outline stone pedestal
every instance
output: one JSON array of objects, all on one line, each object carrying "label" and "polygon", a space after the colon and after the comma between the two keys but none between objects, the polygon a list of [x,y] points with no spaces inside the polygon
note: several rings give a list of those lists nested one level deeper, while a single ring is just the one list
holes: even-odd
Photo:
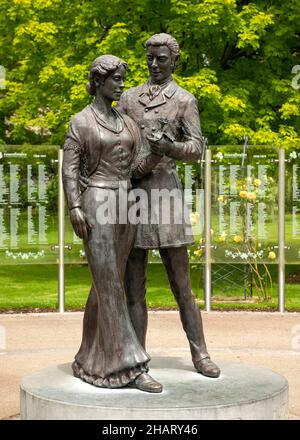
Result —
[{"label": "stone pedestal", "polygon": [[189,359],[168,357],[152,359],[150,366],[150,374],[164,385],[164,391],[160,394],[150,394],[131,388],[112,390],[96,388],[72,376],[71,363],[47,368],[39,372],[24,377],[21,384],[21,419],[34,420],[40,419],[105,420],[212,420],[237,419],[255,420],[266,419],[286,419],[288,415],[288,382],[284,377],[270,370],[240,363],[220,363],[222,374],[217,380],[202,376],[195,371]]}]

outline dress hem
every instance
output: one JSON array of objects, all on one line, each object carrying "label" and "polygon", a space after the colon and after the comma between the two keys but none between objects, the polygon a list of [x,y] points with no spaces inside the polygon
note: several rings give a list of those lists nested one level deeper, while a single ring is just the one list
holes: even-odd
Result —
[{"label": "dress hem", "polygon": [[88,383],[97,387],[104,388],[108,388],[112,389],[125,387],[130,383],[134,381],[139,375],[145,372],[148,372],[148,368],[147,363],[138,364],[137,366],[113,373],[104,378],[100,377],[101,376],[87,374],[77,361],[74,361],[72,365],[73,375],[78,378]]},{"label": "dress hem", "polygon": [[184,242],[176,244],[155,245],[144,245],[146,246],[138,245],[134,244],[134,248],[141,249],[151,249],[170,248],[177,248],[185,246],[189,246],[195,244],[195,241],[191,241],[193,242]]}]

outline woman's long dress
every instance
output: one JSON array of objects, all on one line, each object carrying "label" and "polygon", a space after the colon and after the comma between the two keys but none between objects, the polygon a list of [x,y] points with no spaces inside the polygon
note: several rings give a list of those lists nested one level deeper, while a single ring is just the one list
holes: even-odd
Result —
[{"label": "woman's long dress", "polygon": [[[87,382],[100,387],[117,388],[125,386],[132,381],[140,374],[148,370],[147,364],[150,359],[140,344],[131,323],[127,308],[124,287],[124,277],[128,257],[134,242],[136,230],[135,226],[129,223],[119,225],[119,215],[118,211],[120,191],[120,181],[130,185],[129,171],[132,160],[133,143],[132,134],[119,116],[119,129],[115,130],[102,120],[96,109],[91,107],[100,133],[101,155],[96,171],[90,177],[88,186],[81,196],[81,207],[92,227],[89,233],[88,239],[84,243],[85,251],[93,283],[86,305],[84,317],[82,342],[72,367],[75,376],[79,377]],[[103,210],[103,202],[108,212],[116,213],[115,224],[99,224]],[[73,121],[72,133],[77,132]]]}]

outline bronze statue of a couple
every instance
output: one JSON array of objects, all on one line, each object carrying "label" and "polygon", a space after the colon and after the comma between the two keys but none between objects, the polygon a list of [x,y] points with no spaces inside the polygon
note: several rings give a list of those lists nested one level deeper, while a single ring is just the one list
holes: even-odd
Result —
[{"label": "bronze statue of a couple", "polygon": [[[145,84],[130,89],[123,93],[127,64],[113,55],[104,55],[95,59],[91,67],[87,89],[95,100],[72,118],[64,145],[63,180],[72,225],[77,235],[83,239],[85,251],[93,282],[87,302],[84,315],[82,343],[72,366],[74,375],[92,385],[107,388],[118,388],[130,386],[146,392],[162,393],[162,385],[148,374],[150,357],[145,350],[147,323],[146,292],[146,277],[148,249],[158,249],[169,279],[170,286],[178,304],[182,323],[189,342],[193,363],[197,372],[209,377],[217,378],[221,371],[211,360],[206,347],[201,316],[191,290],[187,245],[193,244],[193,236],[186,231],[190,226],[186,220],[178,224],[135,224],[122,222],[117,218],[115,224],[100,224],[97,220],[97,210],[106,196],[108,206],[114,204],[120,195],[120,185],[126,182],[126,188],[139,188],[149,193],[154,189],[181,189],[176,169],[176,160],[196,161],[200,158],[203,146],[197,102],[192,94],[178,86],[171,76],[179,59],[179,45],[171,35],[160,33],[152,36],[146,43],[146,55],[150,78]],[[157,121],[162,121],[167,130],[157,130]],[[116,108],[112,107],[113,101],[119,101]]]}]

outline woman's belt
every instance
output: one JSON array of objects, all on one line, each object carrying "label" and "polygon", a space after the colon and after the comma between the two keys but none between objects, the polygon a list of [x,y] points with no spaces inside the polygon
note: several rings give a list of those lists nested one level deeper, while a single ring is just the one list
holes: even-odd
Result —
[{"label": "woman's belt", "polygon": [[94,187],[112,189],[118,189],[122,187],[124,188],[131,189],[132,187],[130,179],[124,180],[106,180],[102,178],[97,178],[97,176],[89,178],[88,185],[88,187]]}]

